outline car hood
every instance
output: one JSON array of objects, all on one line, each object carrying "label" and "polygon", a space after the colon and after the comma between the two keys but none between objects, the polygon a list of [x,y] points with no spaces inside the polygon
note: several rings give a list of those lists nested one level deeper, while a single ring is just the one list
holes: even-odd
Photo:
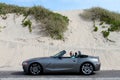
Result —
[{"label": "car hood", "polygon": [[37,60],[41,60],[51,58],[49,57],[39,57],[35,58],[32,58],[25,61],[32,61]]}]

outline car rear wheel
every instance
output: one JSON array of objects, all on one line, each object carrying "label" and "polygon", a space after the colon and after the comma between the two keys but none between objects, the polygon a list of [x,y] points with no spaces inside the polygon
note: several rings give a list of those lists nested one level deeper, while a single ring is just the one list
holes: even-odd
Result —
[{"label": "car rear wheel", "polygon": [[93,73],[94,68],[92,64],[90,63],[84,63],[81,67],[80,71],[85,75],[89,75]]},{"label": "car rear wheel", "polygon": [[42,68],[40,64],[38,63],[34,63],[30,65],[29,70],[30,74],[35,75],[41,74],[42,72]]}]

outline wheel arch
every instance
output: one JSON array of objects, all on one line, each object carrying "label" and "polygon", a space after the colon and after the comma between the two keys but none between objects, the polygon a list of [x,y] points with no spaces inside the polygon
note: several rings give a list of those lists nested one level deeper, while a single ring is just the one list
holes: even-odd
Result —
[{"label": "wheel arch", "polygon": [[93,66],[93,70],[95,70],[95,67],[93,63],[89,61],[85,61],[87,62],[84,62],[80,65],[79,70],[80,71],[83,64],[88,63],[92,65]]}]

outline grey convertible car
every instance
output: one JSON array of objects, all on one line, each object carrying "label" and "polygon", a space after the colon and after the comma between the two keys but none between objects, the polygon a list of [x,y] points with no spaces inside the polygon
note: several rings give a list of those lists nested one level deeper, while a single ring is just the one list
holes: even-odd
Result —
[{"label": "grey convertible car", "polygon": [[100,66],[101,64],[99,58],[100,57],[96,57],[85,55],[84,55],[79,52],[72,56],[65,57],[65,56],[63,55],[68,54],[64,49],[63,51],[61,51],[55,55],[53,56],[48,57],[36,58],[30,59],[25,61],[24,60],[22,64],[24,72],[28,74],[29,73],[35,75],[42,74],[40,73],[56,72],[74,72],[79,73],[79,72],[85,75],[89,75],[93,73],[95,71],[96,71],[100,70]]}]

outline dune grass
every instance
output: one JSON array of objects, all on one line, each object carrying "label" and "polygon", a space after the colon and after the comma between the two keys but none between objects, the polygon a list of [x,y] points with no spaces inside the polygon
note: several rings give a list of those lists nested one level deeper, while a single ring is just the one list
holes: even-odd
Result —
[{"label": "dune grass", "polygon": [[24,28],[25,27],[28,27],[30,33],[31,31],[32,33],[32,22],[28,19],[29,20],[24,20],[22,24]]},{"label": "dune grass", "polygon": [[[88,20],[92,20],[94,22],[95,20],[99,20],[101,23],[98,25],[102,26],[103,24],[103,23],[111,25],[109,26],[111,27],[107,27],[109,28],[105,31],[100,32],[103,34],[103,37],[108,38],[108,37],[110,33],[111,32],[116,31],[120,31],[120,14],[119,13],[110,11],[99,7],[95,7],[93,8],[87,9],[82,13],[84,14],[80,14],[81,17]],[[95,31],[98,29],[96,28],[93,30]]]},{"label": "dune grass", "polygon": [[89,9],[85,10],[83,14],[81,16],[85,19],[96,20],[100,20],[101,21],[101,25],[102,25],[104,21],[106,24],[110,24],[109,32],[110,31],[120,31],[120,14],[115,12],[112,12],[108,10],[98,7],[96,7]]},{"label": "dune grass", "polygon": [[109,36],[110,32],[108,31],[102,31],[103,36],[106,38]]},{"label": "dune grass", "polygon": [[25,17],[23,21],[21,21],[25,23],[24,21],[29,15],[33,15],[36,20],[37,21],[41,23],[42,23],[43,27],[44,29],[45,27],[45,31],[51,38],[56,39],[63,39],[64,37],[64,33],[67,29],[67,27],[69,23],[69,19],[67,17],[57,13],[55,13],[49,10],[44,8],[44,7],[39,6],[29,7],[21,7],[13,5],[9,5],[4,3],[0,3],[0,15],[3,14],[1,15],[5,15],[9,13],[23,14]]}]

